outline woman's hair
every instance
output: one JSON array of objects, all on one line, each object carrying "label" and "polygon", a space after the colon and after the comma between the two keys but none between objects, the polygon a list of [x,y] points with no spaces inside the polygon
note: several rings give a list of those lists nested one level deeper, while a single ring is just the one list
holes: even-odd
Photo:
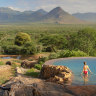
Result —
[{"label": "woman's hair", "polygon": [[84,60],[84,65],[86,65],[86,62]]}]

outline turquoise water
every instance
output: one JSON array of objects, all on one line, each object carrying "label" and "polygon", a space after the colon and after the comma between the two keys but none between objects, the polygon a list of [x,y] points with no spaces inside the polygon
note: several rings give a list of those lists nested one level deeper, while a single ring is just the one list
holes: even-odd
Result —
[{"label": "turquoise water", "polygon": [[[71,69],[74,75],[74,78],[72,82],[73,85],[96,85],[96,58],[87,58],[83,59],[70,59],[57,61],[52,64],[57,65],[62,65],[66,66]],[[83,73],[81,76],[81,74],[83,67],[84,64],[83,63],[84,61],[88,63],[87,64],[92,72],[94,73],[92,74],[89,73],[91,72],[88,72],[88,76],[84,76]]]}]

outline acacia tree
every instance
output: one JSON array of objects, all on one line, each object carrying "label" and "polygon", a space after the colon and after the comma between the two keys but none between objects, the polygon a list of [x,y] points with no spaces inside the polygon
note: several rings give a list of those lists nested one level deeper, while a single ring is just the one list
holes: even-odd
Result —
[{"label": "acacia tree", "polygon": [[[78,40],[80,43],[79,48],[83,51],[87,53],[88,55],[92,53],[92,49],[93,51],[95,46],[96,40],[96,30],[91,28],[86,28],[84,29],[79,31],[78,34],[78,38],[79,36]],[[80,47],[80,45],[81,45],[81,46]]]},{"label": "acacia tree", "polygon": [[70,47],[69,47],[71,50],[78,49],[82,51],[87,53],[88,55],[92,55],[95,48],[96,42],[96,30],[92,28],[87,28],[80,30],[76,33],[74,34],[75,33],[71,34],[69,42]]},{"label": "acacia tree", "polygon": [[43,46],[47,46],[51,48],[55,53],[56,51],[56,49],[64,49],[62,48],[66,47],[66,45],[67,41],[65,37],[57,35],[51,35],[47,36],[44,37],[39,41],[43,43]]},{"label": "acacia tree", "polygon": [[15,40],[15,44],[19,46],[23,45],[27,42],[31,41],[31,39],[29,35],[26,33],[20,32],[16,35]]},{"label": "acacia tree", "polygon": [[35,43],[31,42],[26,42],[22,48],[21,51],[22,54],[31,55],[35,54],[37,51]]}]

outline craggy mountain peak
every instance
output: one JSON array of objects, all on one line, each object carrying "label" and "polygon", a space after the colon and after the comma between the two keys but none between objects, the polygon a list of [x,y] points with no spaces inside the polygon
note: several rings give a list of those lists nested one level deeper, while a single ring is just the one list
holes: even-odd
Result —
[{"label": "craggy mountain peak", "polygon": [[55,8],[48,13],[50,14],[52,14],[57,15],[55,14],[61,15],[68,14],[68,13],[64,11],[61,7],[57,7]]},{"label": "craggy mountain peak", "polygon": [[43,14],[47,14],[48,12],[43,9],[40,9],[36,11],[39,12]]}]

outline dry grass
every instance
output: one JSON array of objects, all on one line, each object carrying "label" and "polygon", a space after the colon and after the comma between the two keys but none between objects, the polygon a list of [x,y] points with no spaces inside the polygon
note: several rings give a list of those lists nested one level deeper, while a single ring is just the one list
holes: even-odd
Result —
[{"label": "dry grass", "polygon": [[0,84],[3,84],[4,83],[13,77],[14,74],[13,71],[12,67],[7,65],[2,65],[4,66],[0,66]]}]

